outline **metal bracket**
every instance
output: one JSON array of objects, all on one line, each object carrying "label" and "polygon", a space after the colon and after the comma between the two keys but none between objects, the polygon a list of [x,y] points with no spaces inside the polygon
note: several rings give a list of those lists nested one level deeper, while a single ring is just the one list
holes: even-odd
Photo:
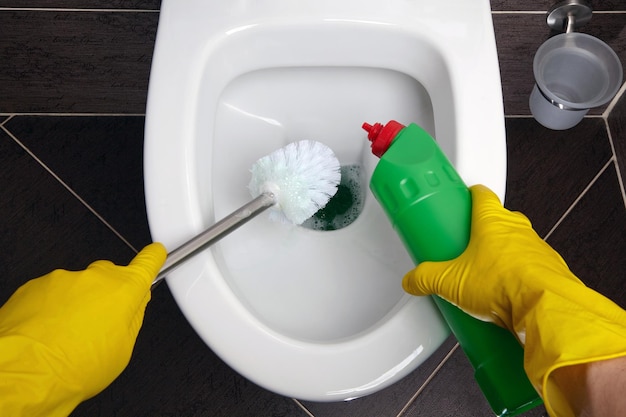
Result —
[{"label": "metal bracket", "polygon": [[569,33],[575,31],[573,30],[587,23],[592,18],[592,10],[591,3],[586,0],[565,0],[554,5],[548,12],[547,19],[547,23],[550,28],[557,31]]}]

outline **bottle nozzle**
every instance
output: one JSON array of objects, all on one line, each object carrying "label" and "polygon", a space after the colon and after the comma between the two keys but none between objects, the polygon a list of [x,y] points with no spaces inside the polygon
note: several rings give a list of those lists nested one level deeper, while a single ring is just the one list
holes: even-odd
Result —
[{"label": "bottle nozzle", "polygon": [[363,123],[362,128],[368,132],[368,138],[371,142],[372,153],[380,158],[385,153],[395,138],[395,137],[405,126],[391,119],[384,127],[381,123],[375,123],[373,126],[367,123]]},{"label": "bottle nozzle", "polygon": [[373,125],[368,124],[370,123],[363,123],[362,128],[368,132],[368,139],[371,141],[375,140],[378,135],[384,126],[380,123],[376,123]]}]

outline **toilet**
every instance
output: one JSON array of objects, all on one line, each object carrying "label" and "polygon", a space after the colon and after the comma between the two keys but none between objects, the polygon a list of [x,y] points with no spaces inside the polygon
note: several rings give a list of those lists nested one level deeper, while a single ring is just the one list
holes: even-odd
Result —
[{"label": "toilet", "polygon": [[298,226],[279,223],[262,214],[178,268],[167,277],[167,284],[185,317],[209,348],[240,374],[264,388],[289,397],[313,401],[344,401],[374,393],[402,379],[423,363],[450,334],[430,297],[413,297],[402,292],[401,279],[414,265],[367,186],[378,159],[372,155],[361,123],[394,120],[406,124],[416,122],[434,136],[468,185],[482,182],[504,199],[506,170],[506,150],[499,70],[489,1],[363,0],[262,0],[163,0],[150,78],[146,118],[144,163],[147,212],[153,240],[162,242],[170,251],[249,201],[250,168],[257,159],[296,140],[318,140],[334,150],[342,166],[349,208],[334,217],[343,223],[320,230],[313,224]]}]

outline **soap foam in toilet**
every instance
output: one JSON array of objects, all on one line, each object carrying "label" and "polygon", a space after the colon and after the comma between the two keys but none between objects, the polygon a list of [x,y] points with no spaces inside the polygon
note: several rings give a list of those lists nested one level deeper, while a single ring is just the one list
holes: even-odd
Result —
[{"label": "soap foam in toilet", "polygon": [[362,169],[360,165],[347,165],[341,167],[341,181],[338,187],[338,191],[330,200],[325,207],[320,210],[302,224],[303,227],[321,231],[329,231],[341,229],[349,225],[355,221],[361,213],[363,209],[365,194],[362,182]]}]

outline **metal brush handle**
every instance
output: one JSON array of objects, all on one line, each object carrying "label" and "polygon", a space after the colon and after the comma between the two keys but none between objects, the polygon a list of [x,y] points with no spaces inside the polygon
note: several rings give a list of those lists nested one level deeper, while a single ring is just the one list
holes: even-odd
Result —
[{"label": "metal brush handle", "polygon": [[228,234],[244,224],[271,206],[275,204],[275,196],[271,193],[263,193],[254,199],[185,243],[168,254],[167,258],[158,275],[150,286],[152,290],[164,279],[166,275],[177,267],[183,262],[205,248],[215,243]]}]

